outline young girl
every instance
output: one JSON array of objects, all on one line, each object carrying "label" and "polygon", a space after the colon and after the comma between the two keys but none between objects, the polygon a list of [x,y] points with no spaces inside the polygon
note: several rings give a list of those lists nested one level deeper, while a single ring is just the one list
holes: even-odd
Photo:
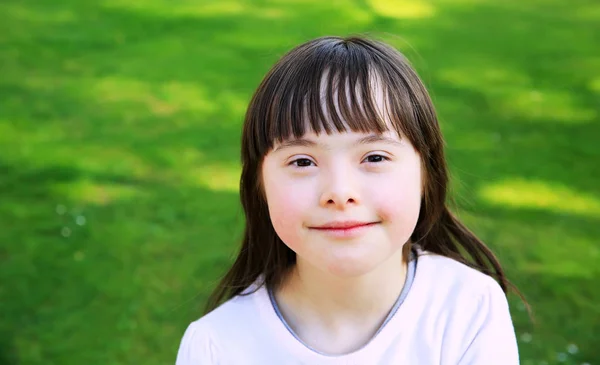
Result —
[{"label": "young girl", "polygon": [[443,141],[430,96],[406,59],[389,45],[363,38],[324,37],[307,42],[289,52],[270,70],[251,100],[243,127],[241,197],[246,219],[243,243],[237,259],[212,296],[208,314],[191,324],[183,337],[177,357],[177,365],[208,364],[379,364],[510,365],[519,363],[515,334],[505,294],[509,284],[495,255],[451,214],[446,205],[448,174],[443,151]]}]

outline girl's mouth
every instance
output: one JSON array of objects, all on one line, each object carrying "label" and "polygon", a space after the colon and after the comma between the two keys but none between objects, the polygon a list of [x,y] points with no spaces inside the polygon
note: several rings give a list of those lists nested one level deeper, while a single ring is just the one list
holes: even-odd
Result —
[{"label": "girl's mouth", "polygon": [[358,236],[362,234],[372,227],[381,222],[373,222],[351,221],[333,221],[320,226],[310,227],[310,229],[323,233],[329,236],[340,238],[350,238]]}]

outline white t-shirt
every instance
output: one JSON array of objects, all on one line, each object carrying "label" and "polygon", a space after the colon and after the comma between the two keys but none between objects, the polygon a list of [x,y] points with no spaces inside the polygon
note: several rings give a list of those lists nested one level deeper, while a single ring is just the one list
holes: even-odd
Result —
[{"label": "white t-shirt", "polygon": [[184,335],[178,352],[176,365],[285,364],[336,364],[485,365],[512,365],[519,364],[516,338],[506,298],[497,282],[490,277],[449,258],[425,252],[420,252],[413,283],[403,302],[394,314],[369,343],[357,351],[344,355],[330,356],[318,353],[307,347],[292,334],[278,316],[264,286],[253,294],[232,298],[213,311],[189,325]]}]

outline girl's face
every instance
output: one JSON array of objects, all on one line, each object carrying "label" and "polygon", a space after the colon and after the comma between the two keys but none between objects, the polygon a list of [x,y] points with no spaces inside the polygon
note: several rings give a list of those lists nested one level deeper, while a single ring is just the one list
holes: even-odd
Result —
[{"label": "girl's face", "polygon": [[303,260],[311,266],[338,276],[353,276],[365,274],[376,268],[392,255],[398,252],[409,239],[416,225],[420,208],[422,183],[420,157],[406,138],[400,138],[395,132],[371,133],[344,132],[330,135],[307,133],[300,139],[293,139],[278,144],[265,156],[262,168],[263,184],[273,226],[282,241],[297,254],[297,260]]}]

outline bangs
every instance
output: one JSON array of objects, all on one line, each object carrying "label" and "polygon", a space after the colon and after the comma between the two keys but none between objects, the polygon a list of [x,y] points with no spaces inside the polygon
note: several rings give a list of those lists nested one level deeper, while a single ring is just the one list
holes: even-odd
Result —
[{"label": "bangs", "polygon": [[254,158],[262,158],[275,144],[293,138],[299,138],[309,132],[331,134],[337,132],[371,132],[380,134],[393,128],[400,135],[408,136],[412,143],[415,132],[407,126],[416,123],[411,93],[398,61],[404,61],[400,54],[396,52],[397,59],[390,59],[390,50],[380,49],[359,39],[343,39],[335,37],[324,37],[296,48],[282,58],[265,77],[251,103],[246,116],[245,133],[246,152]]}]

